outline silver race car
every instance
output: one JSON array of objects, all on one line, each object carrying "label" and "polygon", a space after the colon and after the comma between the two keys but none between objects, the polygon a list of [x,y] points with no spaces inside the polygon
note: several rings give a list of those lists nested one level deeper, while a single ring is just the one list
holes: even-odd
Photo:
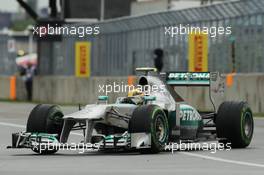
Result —
[{"label": "silver race car", "polygon": [[[28,119],[26,131],[12,134],[12,145],[7,148],[29,148],[40,154],[51,154],[56,152],[61,148],[74,146],[66,143],[68,139],[71,131],[79,130],[83,130],[83,138],[80,142],[84,147],[89,144],[90,148],[101,150],[131,150],[138,151],[142,153],[157,153],[164,150],[169,143],[209,141],[210,140],[216,140],[223,144],[230,143],[231,148],[245,148],[250,144],[253,134],[254,123],[251,109],[246,102],[235,102],[231,101],[219,103],[219,99],[224,90],[224,83],[219,73],[199,72],[179,72],[155,73],[155,68],[138,68],[137,71],[143,71],[144,75],[137,78],[138,82],[135,86],[137,87],[137,93],[133,92],[130,96],[117,98],[115,103],[108,104],[108,96],[99,96],[96,104],[89,104],[75,113],[64,115],[59,106],[55,105],[41,104],[37,105],[31,112]],[[177,92],[177,86],[201,86],[209,89],[209,97],[215,110],[209,111],[200,111],[185,102],[183,98]],[[138,87],[142,89],[138,92]]]}]

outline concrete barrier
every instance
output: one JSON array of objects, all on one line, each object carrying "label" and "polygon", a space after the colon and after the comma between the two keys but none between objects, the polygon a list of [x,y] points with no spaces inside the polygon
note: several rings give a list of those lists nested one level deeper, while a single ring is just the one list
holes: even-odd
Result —
[{"label": "concrete barrier", "polygon": [[0,99],[9,99],[10,97],[10,80],[9,76],[0,76]]},{"label": "concrete barrier", "polygon": [[16,79],[16,99],[20,101],[25,101],[27,98],[27,94],[25,84],[25,82],[23,81],[21,76],[17,76]]},{"label": "concrete barrier", "polygon": [[239,74],[235,76],[234,77],[234,85],[226,89],[225,98],[227,100],[243,100],[247,101],[254,112],[259,113],[264,113],[264,74]]},{"label": "concrete barrier", "polygon": [[[58,76],[46,77],[48,76],[43,77],[39,76],[40,77],[35,77],[34,81],[34,85],[33,100],[39,102],[62,103],[75,104],[79,103],[83,104],[92,103],[96,103],[98,95],[105,95],[104,91],[99,92],[99,86],[116,83],[119,84],[123,83],[126,84],[127,82],[127,77],[93,77],[89,78],[63,77]],[[114,102],[118,96],[125,96],[127,93],[112,93],[108,94],[109,98],[109,102]]]},{"label": "concrete barrier", "polygon": [[[10,92],[11,88],[10,84],[11,76],[0,76],[0,99],[7,100],[11,100],[11,96],[10,98],[11,93]],[[17,76],[15,82],[15,99],[18,100],[26,100],[26,91],[24,82],[21,77]]]},{"label": "concrete barrier", "polygon": [[[247,101],[254,113],[264,113],[264,74],[235,74],[233,77],[233,82],[232,86],[228,87],[226,85],[224,95],[221,101]],[[195,87],[179,87],[181,88],[177,88],[177,92],[184,97],[187,102],[201,110],[212,110],[213,106],[210,100],[209,93],[209,89],[207,88]],[[221,103],[218,100],[217,103]]]},{"label": "concrete barrier", "polygon": [[[33,100],[37,102],[46,103],[71,104],[76,104],[80,103],[82,104],[95,103],[98,95],[105,95],[105,93],[99,91],[99,86],[116,83],[117,84],[127,84],[127,77],[101,77],[81,78],[61,76],[36,76],[34,79],[34,83]],[[223,100],[247,101],[252,109],[254,113],[264,113],[264,74],[236,74],[233,78],[233,82],[232,86],[226,88]],[[209,110],[214,109],[210,101],[208,89],[199,87],[193,88],[181,87],[177,87],[177,91],[185,98],[187,102],[200,109],[205,110]],[[10,95],[10,82],[9,77],[4,76],[0,76],[0,99],[9,99]],[[24,82],[18,76],[16,83],[16,92],[18,100],[26,100],[26,94]],[[126,96],[126,93],[109,93],[109,102],[114,102],[118,96]]]}]

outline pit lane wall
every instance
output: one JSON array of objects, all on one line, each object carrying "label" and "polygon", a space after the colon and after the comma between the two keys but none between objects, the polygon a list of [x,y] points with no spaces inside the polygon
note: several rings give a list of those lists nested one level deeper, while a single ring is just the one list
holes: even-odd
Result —
[{"label": "pit lane wall", "polygon": [[[232,82],[228,87],[226,82],[225,91],[225,92],[222,99],[220,97],[216,103],[221,104],[222,100],[225,101],[247,101],[254,113],[264,113],[264,74],[235,74],[232,78]],[[209,95],[209,89],[207,88],[196,87],[194,88],[189,88],[187,91],[187,88],[181,88],[183,87],[179,88],[178,89],[178,93],[185,97],[185,100],[194,106],[198,107],[197,108],[202,110],[213,109],[212,103],[211,103]]]},{"label": "pit lane wall", "polygon": [[10,95],[10,81],[9,76],[0,76],[0,99],[9,99]]},{"label": "pit lane wall", "polygon": [[[96,103],[99,95],[106,95],[100,90],[100,86],[106,85],[110,85],[114,83],[119,84],[123,83],[127,85],[127,77],[101,77],[81,78],[61,76],[39,76],[34,78],[34,84],[33,101],[42,102],[58,103],[67,104],[81,104]],[[109,93],[109,102],[115,102],[116,98],[120,96],[126,96],[126,93]]]},{"label": "pit lane wall", "polygon": [[[36,76],[34,79],[33,101],[38,102],[45,103],[68,104],[79,104],[96,103],[98,95],[106,95],[99,91],[99,85],[104,85],[116,83],[117,84],[127,84],[129,78],[125,77],[92,77],[88,79],[65,76]],[[224,100],[247,100],[254,113],[264,113],[264,74],[237,74],[233,76],[233,83],[225,90]],[[195,87],[196,88],[177,87],[177,91],[185,98],[187,102],[202,110],[211,110],[213,107],[210,102],[208,90],[207,88]],[[0,76],[0,99],[11,99],[10,96],[10,77],[6,76]],[[21,78],[17,76],[16,81],[16,100],[26,100],[26,95],[25,86]],[[109,103],[114,102],[118,96],[126,96],[126,93],[109,93]]]}]

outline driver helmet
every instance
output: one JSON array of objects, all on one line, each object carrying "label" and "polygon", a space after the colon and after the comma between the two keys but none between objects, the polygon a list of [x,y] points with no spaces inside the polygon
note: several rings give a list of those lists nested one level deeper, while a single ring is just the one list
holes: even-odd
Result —
[{"label": "driver helmet", "polygon": [[140,96],[144,96],[144,93],[139,89],[133,89],[133,90],[128,92],[128,97]]}]

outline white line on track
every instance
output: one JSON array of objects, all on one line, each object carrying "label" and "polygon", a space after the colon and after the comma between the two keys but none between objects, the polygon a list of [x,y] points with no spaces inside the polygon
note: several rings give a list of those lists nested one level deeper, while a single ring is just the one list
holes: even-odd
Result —
[{"label": "white line on track", "polygon": [[194,153],[184,152],[178,152],[181,154],[187,155],[189,156],[201,158],[211,160],[222,162],[235,164],[240,165],[244,165],[254,167],[259,167],[264,168],[264,164],[260,164],[247,162],[232,160],[231,160],[220,158],[209,156],[202,155]]},{"label": "white line on track", "polygon": [[[17,124],[2,122],[0,122],[0,125],[5,126],[13,127],[20,128],[24,128],[25,130],[26,126]],[[71,132],[71,134],[81,136],[83,136],[83,134],[74,132]]]},{"label": "white line on track", "polygon": [[[189,156],[201,158],[211,160],[222,162],[235,164],[240,165],[244,165],[254,167],[259,167],[264,168],[264,164],[260,164],[247,162],[232,160],[231,160],[220,158],[209,156],[202,155],[194,153],[184,152],[178,152],[181,154],[187,155]],[[5,126],[15,127],[20,128],[27,128],[23,125],[15,124],[12,123],[0,122],[0,125]],[[72,134],[77,135],[83,136],[82,135],[82,134],[74,132],[72,132]]]},{"label": "white line on track", "polygon": [[12,123],[0,122],[0,125],[5,126],[15,127],[20,128],[27,128],[23,125],[15,124]]}]

